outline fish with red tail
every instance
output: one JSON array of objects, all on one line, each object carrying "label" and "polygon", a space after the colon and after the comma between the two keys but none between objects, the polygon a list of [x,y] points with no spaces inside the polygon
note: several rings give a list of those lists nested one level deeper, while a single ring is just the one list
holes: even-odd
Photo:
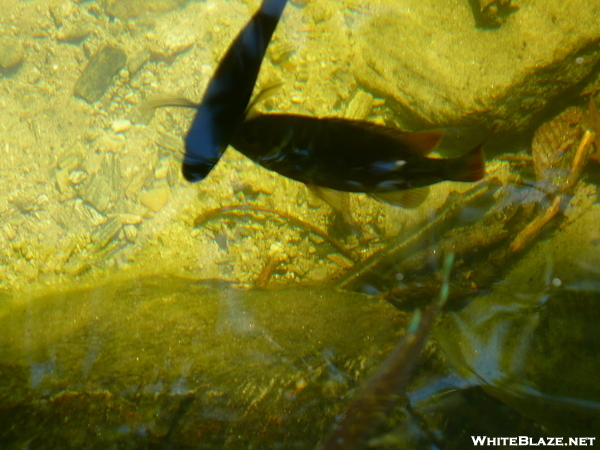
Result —
[{"label": "fish with red tail", "polygon": [[219,65],[209,83],[201,103],[197,106],[191,102],[169,101],[159,101],[149,106],[180,106],[197,108],[197,112],[185,140],[185,151],[182,167],[183,176],[190,182],[200,181],[206,177],[218,161],[229,144],[234,131],[243,120],[268,44],[288,0],[263,0],[260,8],[232,43]]},{"label": "fish with red tail", "polygon": [[376,199],[396,206],[417,207],[427,196],[429,185],[444,181],[473,182],[485,177],[485,161],[481,144],[462,156],[448,159],[430,158],[426,156],[436,149],[443,135],[443,131],[435,130],[410,133],[363,121],[338,118],[318,118],[300,115],[284,114],[260,114],[250,117],[240,124],[232,138],[231,144],[235,149],[262,166],[294,180],[302,182],[335,207],[335,196],[340,192],[365,193]]}]

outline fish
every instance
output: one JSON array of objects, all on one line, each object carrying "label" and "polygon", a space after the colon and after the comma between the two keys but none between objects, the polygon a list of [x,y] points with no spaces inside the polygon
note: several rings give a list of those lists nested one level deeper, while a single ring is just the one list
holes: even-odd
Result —
[{"label": "fish", "polygon": [[377,200],[397,206],[412,208],[421,204],[427,196],[429,185],[444,181],[473,182],[485,177],[485,160],[481,143],[467,153],[457,158],[440,159],[427,157],[438,145],[444,134],[442,130],[431,130],[416,132],[406,132],[393,128],[364,121],[330,117],[321,118],[291,114],[254,114],[239,125],[230,142],[235,149],[263,167],[291,179],[301,182],[336,209],[339,195],[344,192],[365,193]]},{"label": "fish", "polygon": [[203,180],[218,162],[228,145],[233,134],[245,117],[246,110],[251,97],[266,50],[288,0],[263,0],[259,9],[237,36],[223,57],[210,81],[200,104],[180,99],[171,100],[163,98],[149,103],[149,107],[177,106],[196,108],[196,114],[185,138],[185,151],[182,163],[182,174],[188,182],[197,182]]}]

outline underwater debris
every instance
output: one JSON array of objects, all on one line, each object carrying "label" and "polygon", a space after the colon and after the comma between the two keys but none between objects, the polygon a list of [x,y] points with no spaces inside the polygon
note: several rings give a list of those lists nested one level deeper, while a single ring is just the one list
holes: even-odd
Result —
[{"label": "underwater debris", "polygon": [[528,243],[532,241],[543,228],[548,223],[556,216],[561,209],[561,203],[568,201],[571,192],[578,182],[584,167],[590,157],[589,150],[595,133],[586,130],[579,145],[575,154],[572,159],[571,168],[564,182],[556,194],[550,205],[542,214],[537,217],[517,235],[509,247],[512,252],[515,253],[523,249]]},{"label": "underwater debris", "polygon": [[570,167],[572,158],[585,131],[584,123],[585,119],[584,111],[577,107],[569,107],[553,119],[543,124],[536,130],[531,147],[531,152],[533,157],[534,167],[537,182],[546,184],[543,189],[549,191],[553,191],[563,186]]},{"label": "underwater debris", "polygon": [[[451,194],[444,205],[437,211],[435,219],[426,223],[415,233],[408,237],[401,235],[394,239],[385,247],[359,263],[336,283],[337,288],[361,292],[365,286],[373,286],[388,291],[384,286],[389,286],[397,273],[403,271],[397,269],[401,262],[430,247],[432,236],[442,236],[450,230],[460,224],[460,217],[463,211],[471,207],[477,209],[483,208],[486,210],[491,207],[491,202],[497,192],[503,184],[496,178],[490,178],[479,183],[475,186],[462,194]],[[411,270],[418,270],[422,265],[417,265]]]},{"label": "underwater debris", "polygon": [[422,314],[418,309],[414,314],[412,323],[399,343],[370,379],[364,384],[346,411],[334,425],[330,434],[318,448],[320,450],[360,450],[368,447],[368,441],[373,437],[373,431],[394,404],[402,397],[406,396],[406,388],[438,312],[444,305],[448,298],[450,273],[454,259],[454,254],[450,251],[444,258],[442,273],[442,284],[439,296]]},{"label": "underwater debris", "polygon": [[[285,213],[269,209],[245,205],[230,205],[213,209],[202,214],[195,219],[194,224],[195,228],[202,226],[208,221],[228,216],[236,218],[255,218],[255,216],[268,215],[274,215],[280,217],[294,226],[301,228],[308,232],[316,235],[333,246],[343,255],[353,261],[353,256],[349,253],[343,245],[333,238],[316,227],[309,223]],[[264,221],[264,218],[259,218],[254,220]]]},{"label": "underwater debris", "polygon": [[590,158],[600,162],[600,112],[599,112],[595,101],[592,94],[590,97],[588,112],[588,117],[589,127],[591,131],[595,134],[594,143],[596,150],[590,157]]}]

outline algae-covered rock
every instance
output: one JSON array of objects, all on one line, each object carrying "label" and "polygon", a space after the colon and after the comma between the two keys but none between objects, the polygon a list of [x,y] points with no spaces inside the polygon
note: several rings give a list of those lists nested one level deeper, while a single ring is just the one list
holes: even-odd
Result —
[{"label": "algae-covered rock", "polygon": [[467,149],[485,133],[485,129],[498,119],[505,121],[498,131],[522,131],[530,127],[543,109],[592,72],[600,59],[600,2],[573,3],[556,0],[543,0],[532,2],[514,2],[520,9],[508,17],[502,27],[496,30],[484,30],[476,27],[467,1],[441,3],[434,0],[410,0],[402,3],[390,2],[361,29],[356,39],[360,46],[354,71],[361,84],[373,91],[387,96],[398,117],[407,128],[446,127],[460,127],[460,144]]},{"label": "algae-covered rock", "polygon": [[127,58],[123,50],[116,47],[106,46],[94,55],[90,60],[80,76],[75,87],[74,94],[90,103],[92,103],[100,99],[110,85],[115,74],[125,65]]},{"label": "algae-covered rock", "polygon": [[113,283],[94,289],[74,291],[35,299],[26,304],[16,304],[0,321],[0,442],[11,445],[27,441],[32,449],[80,448],[93,449],[120,448],[203,448],[226,449],[313,448],[335,415],[340,413],[352,387],[392,349],[404,327],[405,317],[387,303],[356,294],[340,293],[331,290],[295,289],[274,292],[236,290],[221,282],[203,283],[166,277],[150,277]]}]

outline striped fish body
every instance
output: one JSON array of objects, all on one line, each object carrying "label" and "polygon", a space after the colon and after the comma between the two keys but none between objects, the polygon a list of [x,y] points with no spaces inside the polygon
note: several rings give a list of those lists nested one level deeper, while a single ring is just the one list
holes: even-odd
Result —
[{"label": "striped fish body", "polygon": [[442,159],[429,158],[425,156],[436,148],[443,133],[437,130],[413,133],[402,132],[393,128],[373,124],[368,122],[335,118],[317,118],[299,115],[277,114],[257,115],[240,125],[231,142],[234,148],[260,165],[287,177],[312,186],[348,192],[361,192],[371,194],[382,194],[423,187],[446,180],[459,181],[476,181],[485,175],[484,160],[480,145],[460,158]]}]

